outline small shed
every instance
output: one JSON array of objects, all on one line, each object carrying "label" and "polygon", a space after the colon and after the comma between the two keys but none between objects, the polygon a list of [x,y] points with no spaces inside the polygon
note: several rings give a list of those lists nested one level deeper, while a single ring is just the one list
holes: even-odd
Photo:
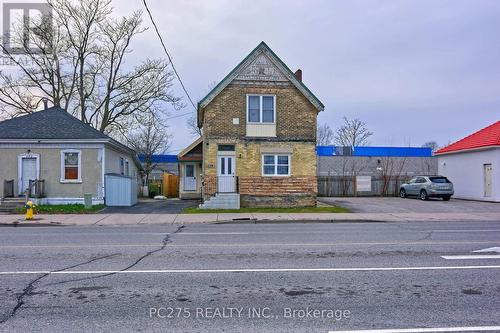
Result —
[{"label": "small shed", "polygon": [[125,176],[118,174],[105,174],[105,202],[106,206],[132,206],[136,204],[138,195],[137,182],[136,178],[132,177]]},{"label": "small shed", "polygon": [[497,122],[439,150],[435,154],[438,158],[438,164],[439,174],[447,177],[454,183],[455,198],[487,201],[500,202],[500,121]]}]

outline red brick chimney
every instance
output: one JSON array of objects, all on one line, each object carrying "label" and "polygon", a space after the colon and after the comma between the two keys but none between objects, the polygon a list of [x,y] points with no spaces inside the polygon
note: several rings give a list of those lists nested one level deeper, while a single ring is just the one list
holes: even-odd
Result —
[{"label": "red brick chimney", "polygon": [[294,75],[298,81],[302,82],[302,71],[301,69],[297,69],[295,73],[294,74]]}]

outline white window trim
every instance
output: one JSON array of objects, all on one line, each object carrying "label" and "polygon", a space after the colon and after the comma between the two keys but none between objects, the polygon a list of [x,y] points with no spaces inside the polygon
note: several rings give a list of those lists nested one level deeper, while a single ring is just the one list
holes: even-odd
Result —
[{"label": "white window trim", "polygon": [[130,176],[130,164],[128,159],[125,159],[124,162],[124,175],[126,176]]},{"label": "white window trim", "polygon": [[[82,170],[81,169],[81,150],[71,149],[64,149],[66,150],[61,150],[60,155],[60,160],[61,172],[60,183],[82,183],[81,174]],[[73,180],[71,179],[65,179],[65,164],[64,157],[65,153],[78,153],[78,179]]]},{"label": "white window trim", "polygon": [[[276,124],[276,95],[264,94],[247,94],[246,97],[246,120],[248,124]],[[273,122],[263,122],[263,98],[264,96],[271,97],[273,97]],[[249,118],[249,97],[259,97],[259,117],[260,121],[258,122],[251,122]]]},{"label": "white window trim", "polygon": [[123,157],[119,157],[119,172],[121,176],[125,175],[125,158]]},{"label": "white window trim", "polygon": [[[262,176],[267,177],[290,177],[291,173],[291,155],[289,154],[280,154],[264,153],[266,154],[262,154],[261,162],[262,166],[261,170],[262,174]],[[278,156],[287,156],[288,158],[288,173],[286,174],[279,174],[277,173],[278,163]],[[274,174],[265,174],[264,171],[264,156],[274,156]]]}]

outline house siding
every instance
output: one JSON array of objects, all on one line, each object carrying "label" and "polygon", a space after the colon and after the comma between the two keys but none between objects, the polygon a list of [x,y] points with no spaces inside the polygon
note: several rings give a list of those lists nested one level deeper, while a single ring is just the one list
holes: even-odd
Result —
[{"label": "house siding", "polygon": [[105,173],[113,173],[120,174],[120,158],[128,159],[129,163],[129,176],[134,177],[138,177],[138,172],[137,167],[134,162],[132,156],[129,155],[110,148],[106,146],[105,159]]},{"label": "house siding", "polygon": [[[26,153],[28,148],[34,154],[39,154],[40,158],[40,179],[45,180],[45,196],[49,198],[70,198],[83,200],[83,193],[92,193],[94,198],[100,197],[102,192],[102,164],[101,148],[79,148],[74,146],[70,148],[39,148],[34,145],[24,148],[0,148],[0,195],[3,195],[3,180],[8,180],[15,179],[14,188],[15,194],[19,193],[18,178],[18,156]],[[81,183],[61,183],[61,150],[74,149],[81,151]]]}]

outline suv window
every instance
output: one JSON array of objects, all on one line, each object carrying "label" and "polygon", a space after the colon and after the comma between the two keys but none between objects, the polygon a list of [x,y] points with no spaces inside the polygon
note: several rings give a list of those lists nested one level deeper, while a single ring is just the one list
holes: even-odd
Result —
[{"label": "suv window", "polygon": [[450,183],[450,181],[445,177],[430,177],[428,178],[432,181],[430,182],[437,183]]},{"label": "suv window", "polygon": [[418,177],[416,182],[419,183],[426,183],[426,182],[425,178],[421,177]]}]

